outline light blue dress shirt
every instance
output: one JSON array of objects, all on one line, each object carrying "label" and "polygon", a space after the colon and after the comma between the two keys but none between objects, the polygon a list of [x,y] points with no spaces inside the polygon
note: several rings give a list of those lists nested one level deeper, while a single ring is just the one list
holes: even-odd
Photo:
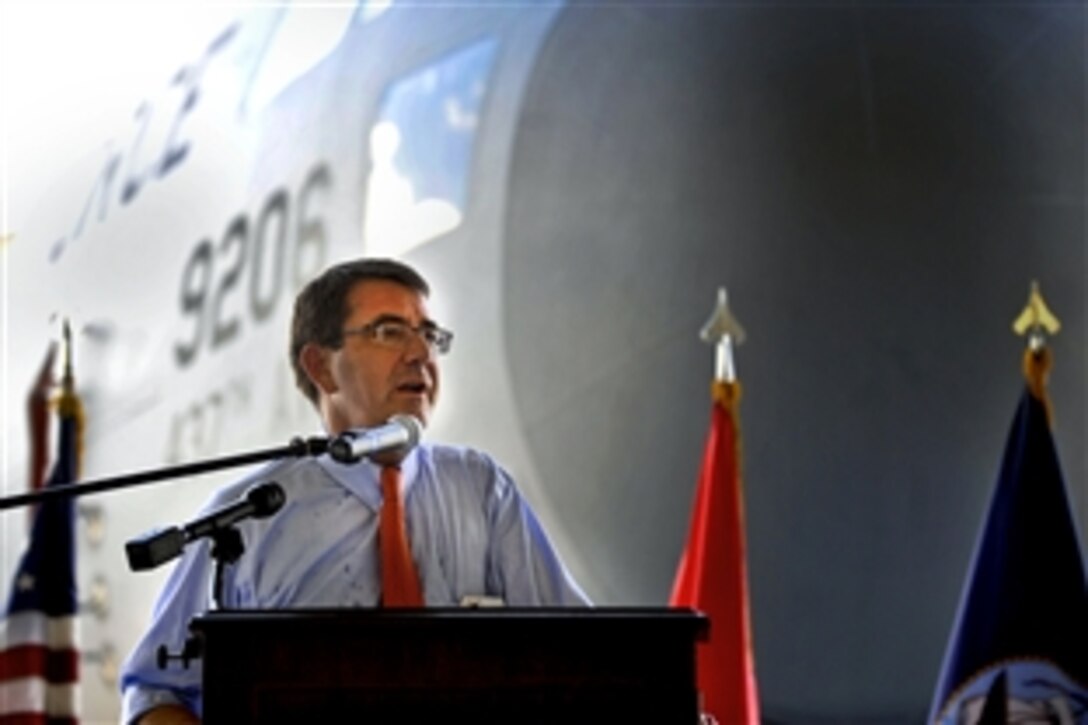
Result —
[{"label": "light blue dress shirt", "polygon": [[[466,596],[498,597],[511,606],[584,606],[590,603],[559,559],[540,524],[506,472],[488,456],[471,448],[420,444],[402,463],[407,528],[427,606],[458,606]],[[251,485],[276,480],[286,492],[286,503],[274,517],[238,523],[246,550],[240,560],[229,567],[224,578],[223,603],[228,608],[375,607],[381,596],[377,543],[381,493],[378,467],[368,461],[347,465],[323,457],[281,460],[219,491],[202,510],[206,512],[240,500]],[[123,719],[126,723],[157,704],[182,704],[198,714],[202,712],[200,659],[184,669],[174,661],[163,671],[156,665],[156,649],[164,643],[171,652],[181,652],[191,618],[210,609],[214,567],[206,541],[190,545],[169,577],[155,605],[152,623],[122,668]]]}]

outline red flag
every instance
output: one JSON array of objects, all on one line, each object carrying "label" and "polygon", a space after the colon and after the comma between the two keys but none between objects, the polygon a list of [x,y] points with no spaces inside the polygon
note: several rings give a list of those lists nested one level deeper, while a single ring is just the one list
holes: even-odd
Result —
[{"label": "red flag", "polygon": [[703,709],[721,723],[731,725],[758,724],[760,720],[750,621],[746,561],[743,495],[740,472],[740,438],[738,422],[739,382],[714,382],[711,424],[705,447],[688,540],[679,566],[670,601],[671,605],[698,609],[710,617],[710,639],[698,647],[698,683],[704,699]]}]

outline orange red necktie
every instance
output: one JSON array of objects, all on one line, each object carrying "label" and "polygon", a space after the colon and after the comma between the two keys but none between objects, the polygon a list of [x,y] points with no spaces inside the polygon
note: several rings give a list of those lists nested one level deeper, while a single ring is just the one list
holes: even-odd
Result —
[{"label": "orange red necktie", "polygon": [[381,559],[382,587],[382,607],[423,607],[423,599],[418,575],[409,548],[404,514],[401,470],[394,466],[382,466],[380,477],[383,497],[379,533],[379,547]]}]

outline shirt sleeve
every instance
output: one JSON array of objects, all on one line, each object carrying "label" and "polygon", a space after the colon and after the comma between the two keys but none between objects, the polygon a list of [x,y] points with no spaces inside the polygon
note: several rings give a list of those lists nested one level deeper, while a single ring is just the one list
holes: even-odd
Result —
[{"label": "shirt sleeve", "polygon": [[529,504],[521,495],[509,474],[491,461],[492,497],[490,516],[492,528],[489,562],[489,587],[500,593],[507,604],[513,606],[590,606],[590,601],[569,573]]},{"label": "shirt sleeve", "polygon": [[[122,696],[122,723],[130,723],[151,708],[168,704],[182,705],[200,717],[202,710],[201,690],[202,684],[202,661],[199,657],[189,661],[187,667],[179,660],[170,660],[162,670],[158,665],[157,651],[161,645],[172,655],[183,653],[190,635],[189,622],[209,609],[214,565],[209,550],[209,541],[203,539],[188,546],[168,577],[154,605],[151,622],[122,667],[120,681]],[[204,507],[203,512],[214,507],[214,502]]]},{"label": "shirt sleeve", "polygon": [[[172,655],[182,654],[192,634],[188,626],[193,618],[206,613],[211,607],[215,562],[210,552],[212,542],[208,539],[200,539],[187,546],[163,585],[152,610],[151,623],[123,664],[120,675],[120,687],[122,695],[122,723],[129,723],[156,706],[172,704],[185,707],[200,718],[203,709],[202,692],[202,658],[190,659],[186,667],[180,660],[171,659],[162,670],[158,665],[158,649],[163,646]],[[283,463],[273,463],[215,492],[196,515],[203,516],[222,506],[236,501],[254,481],[267,479],[279,472]],[[224,606],[237,607],[237,592],[233,583],[234,567],[228,567],[224,579]],[[245,525],[238,526],[245,539]]]}]

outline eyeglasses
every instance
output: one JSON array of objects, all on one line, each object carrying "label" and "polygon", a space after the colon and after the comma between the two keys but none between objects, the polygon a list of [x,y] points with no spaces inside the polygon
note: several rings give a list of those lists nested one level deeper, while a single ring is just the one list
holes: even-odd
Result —
[{"label": "eyeglasses", "polygon": [[383,346],[394,349],[406,349],[410,343],[413,335],[421,337],[428,347],[440,354],[445,354],[449,352],[454,334],[431,323],[424,323],[414,328],[405,321],[393,319],[380,319],[360,327],[343,330],[341,335],[362,335]]}]

